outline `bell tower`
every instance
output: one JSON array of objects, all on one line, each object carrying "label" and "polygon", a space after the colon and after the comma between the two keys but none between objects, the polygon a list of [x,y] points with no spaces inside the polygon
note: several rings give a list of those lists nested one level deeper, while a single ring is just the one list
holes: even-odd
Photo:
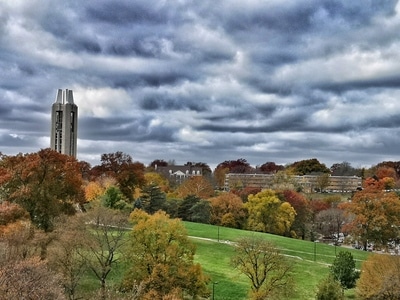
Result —
[{"label": "bell tower", "polygon": [[51,149],[55,150],[60,153],[76,157],[77,151],[77,128],[78,108],[73,99],[73,91],[68,89],[64,90],[59,89],[55,101],[52,106],[51,125],[51,137],[50,141],[51,145]]}]

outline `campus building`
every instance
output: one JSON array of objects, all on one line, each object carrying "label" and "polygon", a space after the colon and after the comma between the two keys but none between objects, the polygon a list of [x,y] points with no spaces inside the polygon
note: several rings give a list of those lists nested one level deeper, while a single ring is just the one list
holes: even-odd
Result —
[{"label": "campus building", "polygon": [[51,131],[50,148],[60,153],[76,157],[77,151],[77,130],[78,108],[73,99],[73,91],[68,89],[64,90],[59,89],[55,101],[52,106],[51,123]]},{"label": "campus building", "polygon": [[190,165],[186,166],[178,165],[174,165],[170,166],[155,166],[155,172],[162,174],[164,177],[168,179],[171,184],[174,184],[179,185],[189,178],[196,176],[202,176],[202,169],[203,168]]},{"label": "campus building", "polygon": [[[276,174],[262,174],[256,173],[252,174],[234,173],[225,174],[225,190],[229,190],[233,188],[243,188],[247,187],[265,189],[271,188],[276,184],[278,179]],[[324,191],[333,192],[351,192],[361,188],[362,184],[362,178],[357,176],[329,176],[323,189]],[[295,186],[300,187],[305,192],[312,192],[319,189],[321,177],[321,175],[305,175],[301,176],[290,176],[287,180]]]}]

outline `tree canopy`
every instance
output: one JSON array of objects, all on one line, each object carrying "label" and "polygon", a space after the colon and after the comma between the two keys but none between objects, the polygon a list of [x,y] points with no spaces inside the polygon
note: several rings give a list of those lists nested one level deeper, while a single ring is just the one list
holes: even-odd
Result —
[{"label": "tree canopy", "polygon": [[130,215],[130,220],[133,224],[133,228],[129,238],[126,254],[126,260],[128,264],[128,269],[125,275],[124,284],[125,288],[131,290],[142,290],[141,300],[150,297],[160,299],[165,296],[182,295],[182,292],[192,296],[205,296],[209,294],[206,285],[209,280],[203,273],[200,265],[194,262],[195,247],[189,240],[184,226],[179,219],[170,219],[166,213],[160,211],[150,215],[143,211],[137,209]]},{"label": "tree canopy", "polygon": [[233,266],[250,279],[251,285],[251,290],[250,297],[255,300],[272,299],[277,296],[289,296],[293,283],[291,273],[292,268],[285,258],[273,244],[260,238],[254,237],[248,237],[239,239],[235,246],[235,253],[231,261]]},{"label": "tree canopy", "polygon": [[84,201],[84,192],[82,188],[82,177],[80,171],[80,166],[76,159],[70,156],[64,155],[50,149],[44,149],[36,153],[26,154],[21,154],[14,156],[1,156],[0,165],[0,185],[1,193],[4,199],[20,205],[29,213],[31,220],[37,227],[46,231],[51,231],[53,228],[53,222],[54,218],[61,214],[73,214],[75,210],[74,204],[81,205]]},{"label": "tree canopy", "polygon": [[244,204],[245,207],[248,211],[248,228],[251,230],[259,231],[277,234],[281,234],[289,233],[291,226],[294,221],[296,213],[293,207],[288,202],[284,202],[279,199],[274,191],[270,190],[265,190],[253,195],[249,195],[248,202]]}]

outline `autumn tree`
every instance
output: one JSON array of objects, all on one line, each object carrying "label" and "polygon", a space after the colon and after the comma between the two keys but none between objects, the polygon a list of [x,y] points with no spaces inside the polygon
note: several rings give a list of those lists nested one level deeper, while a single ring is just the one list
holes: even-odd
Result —
[{"label": "autumn tree", "polygon": [[368,258],[362,265],[360,278],[357,282],[356,289],[357,296],[361,299],[370,300],[393,300],[400,299],[400,256],[394,256],[374,254],[368,257]]},{"label": "autumn tree", "polygon": [[263,164],[258,168],[258,169],[262,171],[264,173],[269,174],[273,174],[279,172],[277,171],[282,171],[284,170],[284,166],[280,165],[278,165],[274,162],[267,162]]},{"label": "autumn tree", "polygon": [[248,229],[252,230],[284,235],[289,233],[292,224],[295,218],[296,213],[293,207],[287,202],[283,202],[279,199],[274,191],[270,190],[265,190],[253,195],[249,195],[248,202],[244,204],[245,207],[248,211]]},{"label": "autumn tree", "polygon": [[374,187],[369,187],[361,191],[356,192],[351,202],[341,204],[338,208],[343,208],[350,220],[350,222],[345,225],[343,230],[351,233],[353,237],[360,241],[365,251],[367,247],[368,242],[374,242],[378,245],[387,245],[387,242],[392,239],[397,238],[398,232],[397,228],[400,226],[400,203],[399,198],[395,193],[391,192],[386,193],[381,190]]},{"label": "autumn tree", "polygon": [[85,259],[85,252],[87,251],[84,246],[86,242],[86,228],[87,224],[80,222],[80,219],[75,216],[67,217],[63,217],[58,220],[54,231],[55,237],[48,249],[48,259],[50,268],[59,274],[59,280],[63,287],[65,295],[71,300],[81,299],[78,293],[78,288],[82,281],[83,276],[85,275],[88,268],[87,262]]},{"label": "autumn tree", "polygon": [[58,275],[51,271],[48,267],[45,261],[37,257],[29,258],[28,259],[10,262],[0,266],[0,300],[19,299],[42,300],[65,299],[62,287],[60,284]]},{"label": "autumn tree", "polygon": [[356,280],[360,277],[360,273],[355,267],[355,261],[352,255],[349,251],[340,251],[330,267],[330,272],[333,276],[333,278],[339,282],[343,290],[353,288],[356,284]]},{"label": "autumn tree", "polygon": [[111,177],[104,176],[96,179],[92,181],[86,183],[84,189],[86,202],[91,202],[100,201],[102,196],[104,196],[106,190],[113,186],[117,186],[117,182],[115,178]]},{"label": "autumn tree", "polygon": [[221,189],[223,189],[225,185],[225,180],[226,174],[230,173],[229,172],[229,168],[227,167],[219,167],[214,170],[214,179],[218,188]]},{"label": "autumn tree", "polygon": [[262,190],[261,188],[257,187],[251,187],[247,186],[249,187],[244,187],[240,189],[231,189],[230,192],[240,197],[241,198],[243,203],[247,202],[249,194],[256,194]]},{"label": "autumn tree", "polygon": [[89,202],[94,201],[98,199],[104,194],[105,190],[105,188],[101,186],[101,184],[97,181],[90,181],[85,187],[84,192],[85,190],[85,200]]},{"label": "autumn tree", "polygon": [[3,228],[9,224],[12,223],[16,222],[20,220],[25,220],[29,218],[29,214],[28,213],[24,208],[17,204],[8,202],[9,201],[3,201],[5,202],[0,202],[0,236]]},{"label": "autumn tree", "polygon": [[209,199],[211,206],[211,223],[217,225],[235,228],[241,228],[244,224],[246,217],[246,213],[244,208],[242,199],[238,196],[234,194],[226,192],[219,195],[220,196],[214,197]]},{"label": "autumn tree", "polygon": [[117,180],[118,186],[127,199],[131,202],[133,201],[133,197],[135,190],[135,188],[140,187],[144,184],[144,172],[145,168],[143,164],[139,162],[133,162],[132,157],[128,154],[119,151],[114,153],[102,154],[101,157],[101,165],[93,167],[92,172],[98,178],[102,176],[109,176],[114,178]]},{"label": "autumn tree", "polygon": [[188,238],[186,230],[181,221],[177,219],[170,219],[168,215],[164,212],[158,211],[154,215],[150,215],[141,210],[134,210],[130,217],[133,227],[127,246],[126,257],[126,261],[128,268],[124,278],[124,286],[125,290],[136,291],[140,286],[141,290],[140,299],[163,299],[168,296],[174,299],[183,299],[183,295],[190,295],[191,297],[204,296],[209,294],[206,285],[209,280],[203,273],[200,265],[194,262],[195,247]]},{"label": "autumn tree", "polygon": [[144,174],[145,182],[145,186],[154,185],[159,187],[164,193],[169,191],[169,182],[162,174],[155,172],[148,172]]},{"label": "autumn tree", "polygon": [[277,191],[277,195],[280,200],[288,202],[294,209],[296,213],[295,218],[290,228],[295,232],[297,236],[301,237],[304,240],[308,229],[308,225],[311,221],[311,217],[312,211],[308,199],[301,194],[292,190],[285,190],[283,191]]},{"label": "autumn tree", "polygon": [[39,255],[38,251],[38,245],[36,245],[35,236],[35,227],[30,223],[29,214],[19,205],[5,201],[5,202],[0,203],[0,263],[5,264],[12,261],[17,261],[22,259],[26,259],[35,255]]},{"label": "autumn tree", "polygon": [[281,297],[289,298],[293,285],[291,272],[292,270],[291,265],[273,244],[260,238],[254,237],[246,237],[238,240],[235,246],[235,253],[231,260],[233,266],[239,270],[243,274],[250,279],[251,287],[250,298],[256,300],[269,299],[273,299]]},{"label": "autumn tree", "polygon": [[26,154],[19,154],[15,156],[2,156],[0,162],[0,180],[1,192],[6,200],[21,205],[29,214],[33,224],[47,232],[53,230],[53,222],[54,218],[61,214],[73,214],[75,211],[75,205],[81,205],[84,200],[84,196],[82,186],[82,178],[79,169],[79,165],[75,158],[67,155],[64,155],[50,149],[44,149],[36,153]]},{"label": "autumn tree", "polygon": [[184,198],[190,195],[194,195],[200,198],[205,199],[209,198],[209,197],[213,196],[214,192],[214,190],[209,180],[206,178],[202,176],[193,176],[186,180],[178,187],[176,191],[177,193],[180,198]]},{"label": "autumn tree", "polygon": [[313,173],[330,173],[330,171],[326,166],[326,165],[321,163],[315,158],[311,159],[309,159],[295,162],[291,165],[289,167],[293,172],[294,174],[299,175],[305,175]]},{"label": "autumn tree", "polygon": [[398,181],[398,176],[396,171],[393,167],[385,166],[381,166],[376,168],[375,175],[378,180],[382,182],[384,186],[384,189],[393,189]]},{"label": "autumn tree", "polygon": [[215,170],[228,168],[230,174],[231,173],[247,173],[253,170],[253,169],[247,161],[246,159],[240,158],[242,159],[232,160],[228,160],[218,164]]}]

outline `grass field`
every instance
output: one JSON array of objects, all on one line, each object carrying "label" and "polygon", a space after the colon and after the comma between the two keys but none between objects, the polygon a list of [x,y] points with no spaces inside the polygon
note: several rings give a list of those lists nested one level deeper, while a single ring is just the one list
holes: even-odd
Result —
[{"label": "grass field", "polygon": [[[350,251],[356,261],[357,268],[361,268],[361,262],[365,260],[369,254],[368,252],[342,247],[336,247],[325,244],[287,238],[280,236],[241,230],[197,223],[185,222],[186,227],[189,235],[197,246],[196,257],[196,261],[202,265],[204,272],[211,277],[210,289],[214,288],[214,300],[238,300],[247,299],[247,292],[249,285],[247,278],[239,274],[230,264],[230,259],[233,254],[233,248],[232,243],[244,236],[260,236],[272,242],[280,249],[281,253],[287,256],[293,264],[296,285],[295,290],[295,295],[290,299],[297,300],[315,299],[316,288],[318,284],[329,272],[328,266],[333,262],[336,254],[340,251]],[[350,290],[345,293],[346,299],[354,299],[354,290]],[[211,284],[217,282],[217,284]]]}]

